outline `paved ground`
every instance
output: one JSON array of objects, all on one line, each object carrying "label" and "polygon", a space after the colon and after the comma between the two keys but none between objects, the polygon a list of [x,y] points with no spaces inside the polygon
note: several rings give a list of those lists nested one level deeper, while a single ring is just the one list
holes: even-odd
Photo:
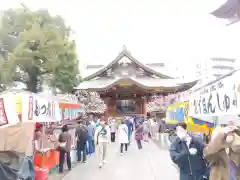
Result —
[{"label": "paved ground", "polygon": [[168,139],[168,135],[167,134],[163,137],[162,138],[160,134],[157,135],[158,137],[154,139],[153,140],[159,148],[168,150],[170,146],[171,143],[170,143]]},{"label": "paved ground", "polygon": [[108,163],[101,169],[98,168],[97,157],[94,155],[89,158],[86,164],[80,164],[76,166],[73,170],[63,177],[64,178],[55,176],[49,179],[56,180],[62,179],[65,180],[97,180],[134,180],[132,179],[141,180],[178,180],[178,174],[177,170],[173,165],[169,157],[169,152],[165,149],[161,149],[153,142],[148,143],[144,145],[144,149],[138,150],[135,143],[131,145],[129,151],[122,156],[120,156],[119,151],[118,144],[111,144],[109,147]]}]

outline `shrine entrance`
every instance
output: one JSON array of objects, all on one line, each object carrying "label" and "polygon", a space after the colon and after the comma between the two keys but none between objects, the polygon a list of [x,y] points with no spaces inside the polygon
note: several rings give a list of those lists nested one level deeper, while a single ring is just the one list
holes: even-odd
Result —
[{"label": "shrine entrance", "polygon": [[126,86],[126,82],[122,83],[123,82],[120,82],[115,85],[104,91],[105,92],[99,91],[98,93],[100,94],[101,98],[103,98],[107,106],[108,111],[107,113],[112,116],[120,116],[139,115],[143,115],[147,113],[146,104],[147,102],[145,98],[145,91],[136,85],[135,84],[131,84],[131,86],[129,82],[128,86]]},{"label": "shrine entrance", "polygon": [[140,115],[146,115],[148,111],[147,106],[148,101],[152,95],[156,94],[166,96],[170,93],[174,93],[184,91],[194,86],[198,81],[186,82],[177,82],[180,81],[169,76],[159,72],[143,64],[134,58],[124,45],[123,49],[115,59],[106,66],[99,66],[103,68],[101,68],[96,71],[83,79],[84,81],[75,89],[91,91],[95,91],[99,93],[101,98],[102,98],[107,106],[107,114],[113,116]]}]

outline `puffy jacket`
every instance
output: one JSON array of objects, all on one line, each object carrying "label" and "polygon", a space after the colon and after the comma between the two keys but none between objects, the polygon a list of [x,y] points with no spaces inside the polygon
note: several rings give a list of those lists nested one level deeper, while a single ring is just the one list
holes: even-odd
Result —
[{"label": "puffy jacket", "polygon": [[202,143],[196,139],[197,138],[192,137],[191,142],[189,146],[189,148],[196,148],[197,150],[197,154],[195,155],[191,155],[187,146],[186,142],[182,141],[178,138],[171,144],[170,151],[170,155],[173,162],[178,165],[178,166],[180,170],[180,180],[204,180],[203,176],[207,175],[207,169],[206,162],[203,158],[203,149],[204,147]]}]

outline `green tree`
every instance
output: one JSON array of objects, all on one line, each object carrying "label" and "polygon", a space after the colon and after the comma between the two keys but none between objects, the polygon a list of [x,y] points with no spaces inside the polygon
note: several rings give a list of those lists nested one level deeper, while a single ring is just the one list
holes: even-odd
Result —
[{"label": "green tree", "polygon": [[0,29],[0,36],[2,46],[4,46],[8,53],[7,58],[8,71],[11,72],[11,76],[12,80],[22,82],[26,84],[28,90],[32,92],[37,92],[41,90],[43,82],[43,80],[48,79],[49,86],[56,88],[63,92],[69,92],[79,82],[78,73],[78,61],[76,55],[75,43],[70,40],[71,29],[66,26],[64,21],[60,16],[52,17],[47,10],[31,11],[25,7],[22,8],[11,10],[7,10],[4,14],[2,22],[2,26]]},{"label": "green tree", "polygon": [[53,75],[52,86],[53,87],[55,87],[59,89],[63,92],[66,92],[71,93],[74,87],[75,87],[78,85],[79,85],[81,78],[79,75],[79,64],[74,51],[72,50],[75,49],[75,43],[73,42],[71,43],[69,43],[65,50],[65,53],[59,56],[60,62],[59,60],[60,63],[58,67],[57,66]]}]

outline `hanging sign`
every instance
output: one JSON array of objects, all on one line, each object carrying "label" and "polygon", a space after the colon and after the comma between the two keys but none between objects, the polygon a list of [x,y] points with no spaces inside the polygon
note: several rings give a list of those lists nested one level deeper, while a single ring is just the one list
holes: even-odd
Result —
[{"label": "hanging sign", "polygon": [[0,128],[2,128],[6,127],[10,125],[14,125],[20,122],[18,116],[16,109],[16,106],[14,100],[14,96],[9,94],[5,94],[7,95],[0,96]]},{"label": "hanging sign", "polygon": [[119,86],[124,87],[131,86],[132,84],[133,83],[125,82],[121,82],[120,81]]},{"label": "hanging sign", "polygon": [[22,98],[21,94],[16,94],[18,95],[14,95],[14,100],[16,105],[16,109],[17,113],[21,114],[22,108]]},{"label": "hanging sign", "polygon": [[80,109],[82,108],[80,104],[75,104],[63,103],[59,103],[59,108],[61,116],[61,120],[72,119],[76,118],[78,113],[79,112],[83,111]]},{"label": "hanging sign", "polygon": [[57,122],[61,120],[61,116],[59,110],[59,104],[57,101],[49,100],[51,99],[46,99],[36,95],[32,94],[27,94],[29,95],[22,95],[24,96],[22,99],[22,107],[24,107],[22,110],[22,121],[25,122]]},{"label": "hanging sign", "polygon": [[194,117],[213,116],[231,115],[236,114],[240,114],[240,95],[239,97],[240,89],[240,84],[239,75],[240,75],[239,71],[235,72],[235,73],[205,87],[191,94],[189,106],[189,115]]},{"label": "hanging sign", "polygon": [[188,115],[188,110],[189,102],[178,102],[176,103],[175,103],[171,105],[167,108],[166,115],[166,122],[170,124],[176,124],[180,122],[185,122],[187,123],[189,118]]}]

